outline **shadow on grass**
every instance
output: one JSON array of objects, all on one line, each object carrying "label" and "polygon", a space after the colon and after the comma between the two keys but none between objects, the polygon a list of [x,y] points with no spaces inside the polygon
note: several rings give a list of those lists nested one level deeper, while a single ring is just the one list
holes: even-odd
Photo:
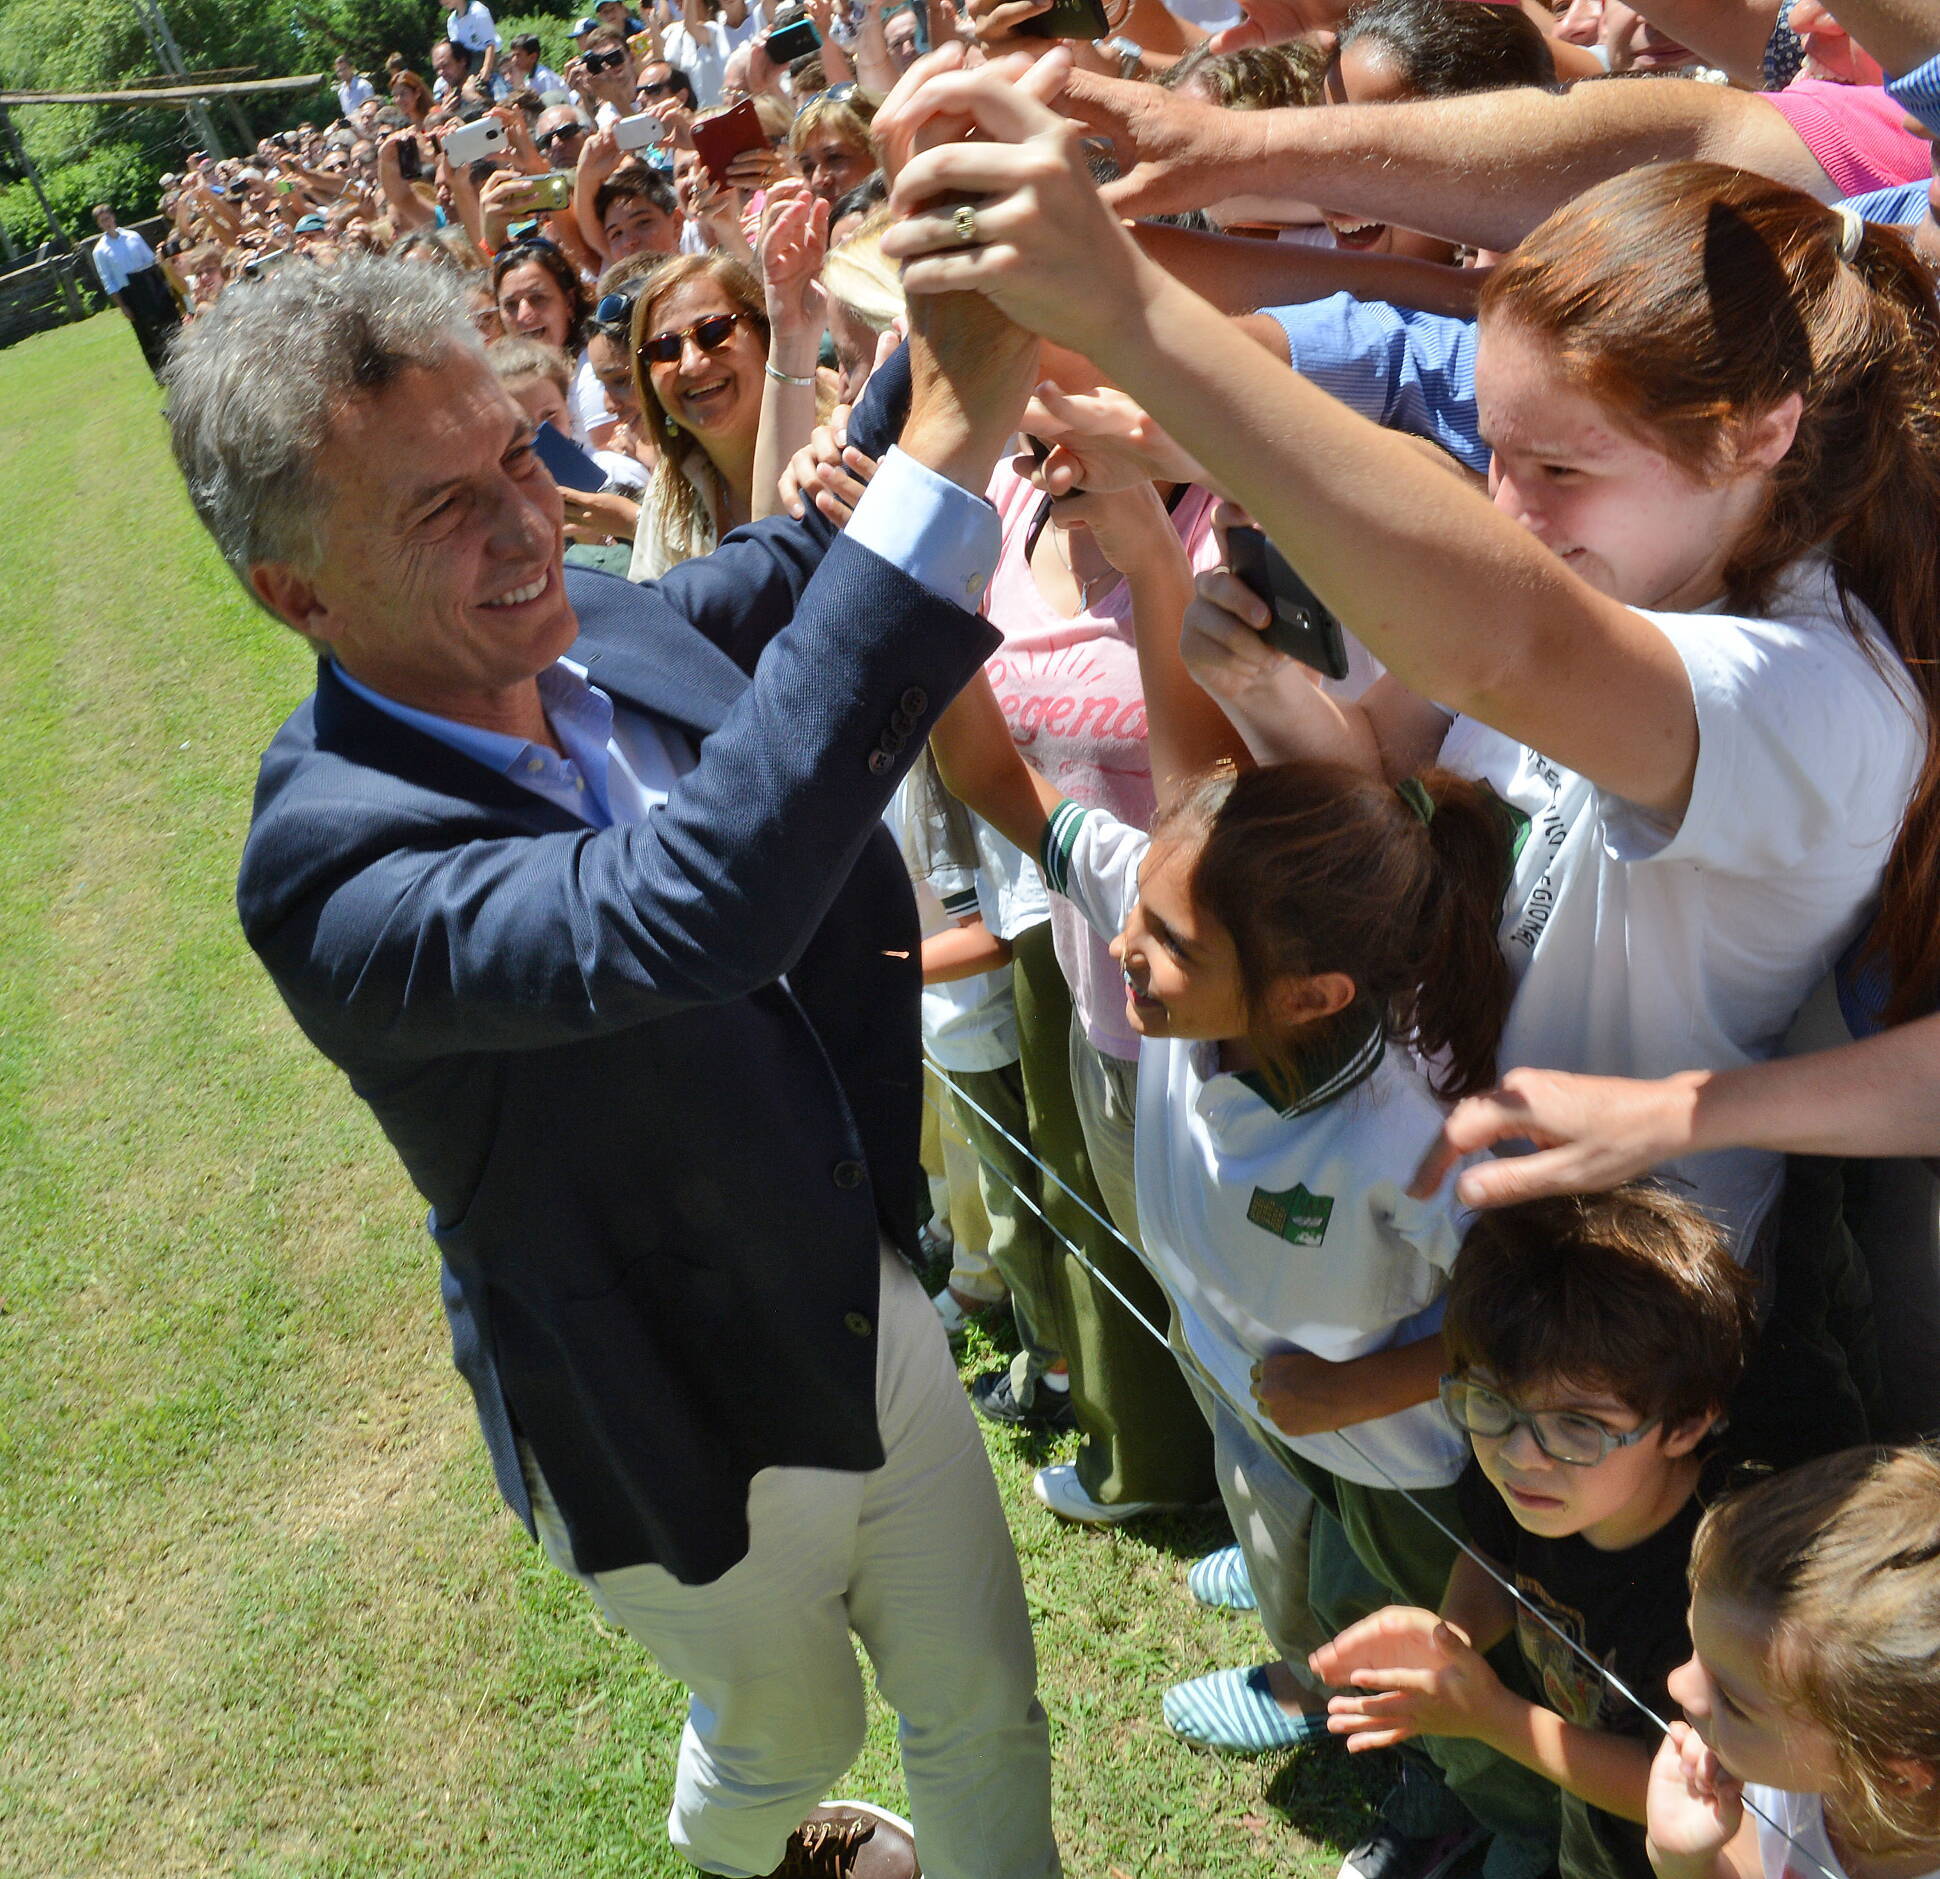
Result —
[{"label": "shadow on grass", "polygon": [[1346,1852],[1365,1836],[1382,1799],[1399,1778],[1399,1757],[1384,1750],[1349,1756],[1343,1748],[1330,1743],[1296,1751],[1271,1772],[1262,1788],[1264,1801],[1290,1825],[1312,1841]]}]

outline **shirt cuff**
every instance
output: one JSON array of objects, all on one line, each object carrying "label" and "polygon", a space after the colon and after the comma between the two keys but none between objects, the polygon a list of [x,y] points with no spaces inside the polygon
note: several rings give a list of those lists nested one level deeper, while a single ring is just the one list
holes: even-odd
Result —
[{"label": "shirt cuff", "polygon": [[1919,120],[1930,132],[1940,135],[1940,55],[1936,55],[1902,76],[1887,83],[1885,89],[1890,99]]},{"label": "shirt cuff", "polygon": [[975,612],[992,575],[1000,547],[1000,526],[993,506],[894,447],[884,456],[845,530],[849,536],[941,598]]}]

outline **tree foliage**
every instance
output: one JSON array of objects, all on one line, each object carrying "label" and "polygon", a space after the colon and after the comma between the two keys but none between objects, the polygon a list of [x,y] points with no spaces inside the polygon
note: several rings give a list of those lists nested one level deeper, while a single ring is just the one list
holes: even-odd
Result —
[{"label": "tree foliage", "polygon": [[[446,11],[444,0],[163,0],[170,26],[191,71],[245,66],[266,77],[329,69],[338,52],[348,53],[359,69],[381,72],[385,56],[397,50],[422,72]],[[116,105],[15,107],[14,123],[71,238],[92,231],[86,210],[93,201],[112,196],[132,218],[151,212],[158,176],[181,165],[198,144],[179,108]],[[118,0],[0,0],[0,83],[13,90],[110,89],[162,70],[133,6]],[[245,147],[234,117],[239,115],[250,139],[336,112],[328,86],[313,92],[266,95],[213,109],[218,135],[231,154]],[[46,233],[37,205],[5,155],[0,153],[0,219],[22,245],[35,246]],[[554,70],[566,55],[568,15],[504,18],[501,27],[539,32]]]}]

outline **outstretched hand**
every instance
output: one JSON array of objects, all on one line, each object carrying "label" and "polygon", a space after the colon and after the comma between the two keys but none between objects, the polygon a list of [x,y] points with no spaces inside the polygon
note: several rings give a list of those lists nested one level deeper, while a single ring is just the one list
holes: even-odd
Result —
[{"label": "outstretched hand", "polygon": [[1420,1733],[1459,1738],[1484,1733],[1504,1687],[1464,1632],[1435,1614],[1418,1608],[1388,1607],[1351,1626],[1309,1657],[1309,1668],[1326,1684],[1349,1691],[1329,1698],[1329,1730],[1345,1738],[1350,1752],[1392,1746]]},{"label": "outstretched hand", "polygon": [[883,253],[902,261],[905,292],[913,299],[964,291],[983,295],[1019,325],[1087,353],[1137,304],[1145,262],[1101,199],[1084,160],[1080,130],[1048,106],[1069,72],[1068,54],[1058,51],[1034,62],[1018,54],[974,70],[962,69],[960,56],[895,95],[890,133],[906,151],[890,197],[899,220],[883,237]]},{"label": "outstretched hand", "polygon": [[1651,1081],[1520,1068],[1507,1073],[1496,1090],[1465,1099],[1450,1112],[1441,1135],[1419,1167],[1408,1191],[1419,1199],[1433,1194],[1461,1158],[1506,1141],[1528,1141],[1538,1153],[1483,1161],[1465,1170],[1456,1183],[1456,1197],[1469,1207],[1496,1207],[1554,1195],[1607,1190],[1693,1148],[1693,1119],[1703,1079],[1697,1072]]},{"label": "outstretched hand", "polygon": [[1232,181],[1263,148],[1263,113],[1231,111],[1203,103],[1156,85],[1071,69],[1055,102],[1057,109],[1109,143],[1122,174],[1104,189],[1105,200],[1118,215],[1132,218],[1200,209],[1238,191]]},{"label": "outstretched hand", "polygon": [[771,186],[764,200],[756,245],[769,319],[776,333],[821,332],[826,301],[818,279],[826,252],[830,206],[813,195],[805,181],[787,178]]}]

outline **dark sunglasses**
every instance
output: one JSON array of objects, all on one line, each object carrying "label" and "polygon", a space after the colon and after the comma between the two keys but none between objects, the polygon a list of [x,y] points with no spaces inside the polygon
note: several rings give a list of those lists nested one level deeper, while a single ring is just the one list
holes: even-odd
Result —
[{"label": "dark sunglasses", "polygon": [[564,139],[584,136],[587,130],[586,126],[578,124],[559,125],[535,139],[538,148],[544,150],[549,149],[556,143]]},{"label": "dark sunglasses", "polygon": [[636,89],[636,97],[658,97],[683,90],[680,81],[672,77],[643,82]]},{"label": "dark sunglasses", "polygon": [[691,337],[701,351],[712,351],[726,344],[737,325],[751,318],[745,311],[708,316],[684,328],[655,334],[641,343],[638,355],[644,360],[659,363],[674,363],[680,359],[686,341]]},{"label": "dark sunglasses", "polygon": [[629,322],[635,296],[627,293],[615,292],[604,295],[597,304],[592,317],[595,324],[605,327],[620,326]]},{"label": "dark sunglasses", "polygon": [[624,63],[627,55],[623,50],[609,50],[585,54],[583,61],[584,68],[589,75],[616,68]]},{"label": "dark sunglasses", "polygon": [[811,94],[797,105],[797,112],[820,99],[839,101],[852,97],[858,88],[854,81],[845,81]]}]

